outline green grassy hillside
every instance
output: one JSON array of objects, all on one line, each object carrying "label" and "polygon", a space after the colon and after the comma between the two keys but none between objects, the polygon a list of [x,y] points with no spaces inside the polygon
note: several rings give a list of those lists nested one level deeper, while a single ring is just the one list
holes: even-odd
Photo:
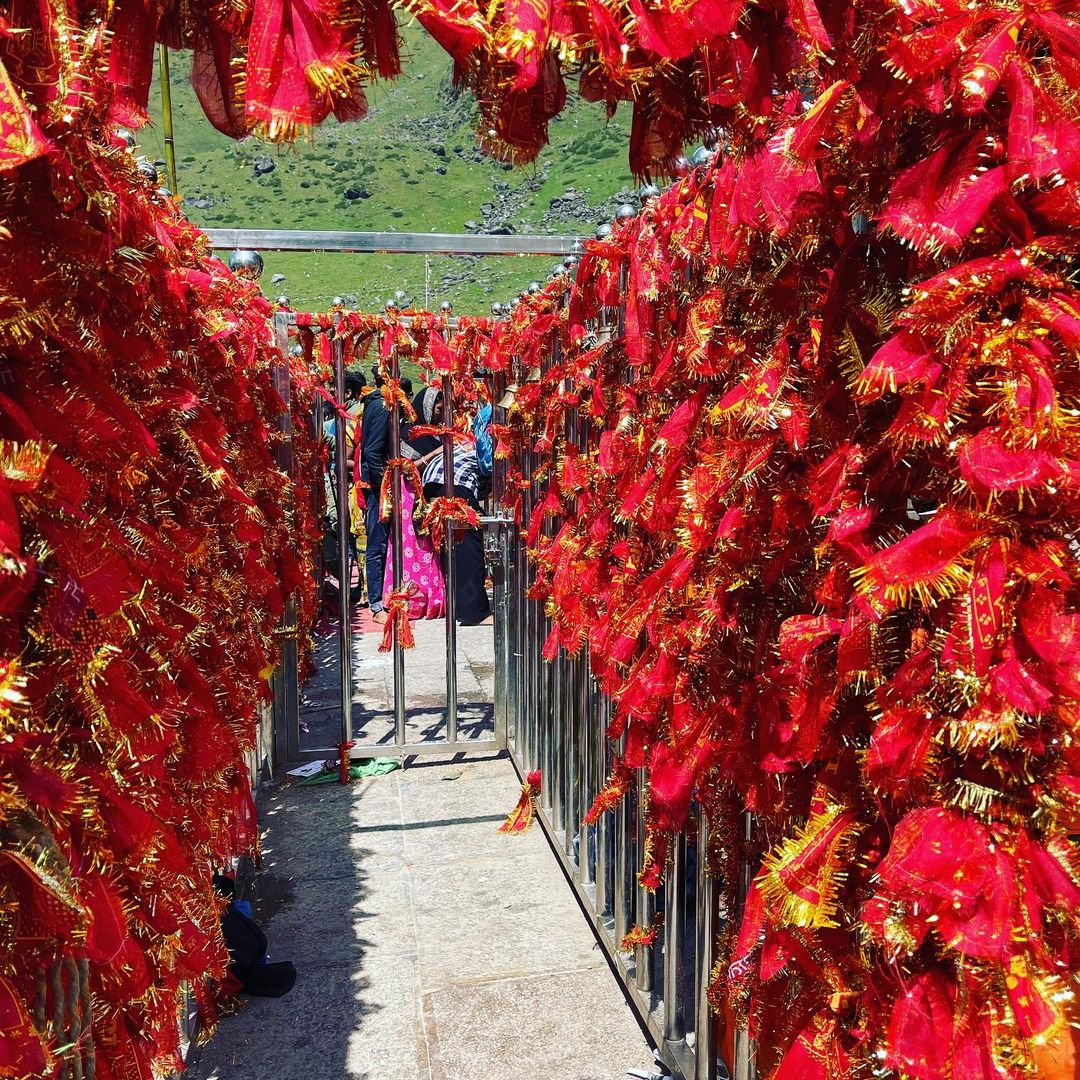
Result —
[{"label": "green grassy hillside", "polygon": [[[369,88],[370,116],[347,126],[330,122],[295,147],[276,147],[251,138],[237,143],[215,132],[203,115],[189,83],[189,58],[174,53],[172,78],[178,182],[188,216],[200,226],[461,232],[507,226],[518,233],[591,234],[599,220],[607,220],[632,184],[627,165],[629,112],[607,122],[601,107],[574,99],[551,127],[551,144],[534,164],[516,171],[482,157],[475,145],[473,102],[452,90],[450,58],[417,27],[405,27],[404,74],[394,82]],[[324,309],[334,294],[370,311],[402,288],[415,303],[433,308],[450,299],[458,313],[485,313],[493,300],[507,300],[535,278],[546,279],[557,259],[483,258],[267,253],[263,290],[272,297],[284,292],[301,309]],[[139,135],[140,151],[152,159],[163,158],[164,144],[158,115]],[[265,154],[275,166],[257,177],[254,160]]]}]

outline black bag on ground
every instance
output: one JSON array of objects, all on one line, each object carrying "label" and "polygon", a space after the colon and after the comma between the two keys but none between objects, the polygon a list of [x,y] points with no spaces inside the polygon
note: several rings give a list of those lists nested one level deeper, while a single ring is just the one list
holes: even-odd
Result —
[{"label": "black bag on ground", "polygon": [[238,976],[242,970],[260,963],[267,954],[268,939],[257,923],[230,903],[222,917],[222,930],[225,941]]},{"label": "black bag on ground", "polygon": [[242,972],[235,972],[243,984],[243,991],[254,996],[277,998],[285,995],[292,989],[296,981],[297,973],[292,961],[256,964]]},{"label": "black bag on ground", "polygon": [[236,908],[235,904],[229,903],[222,918],[222,928],[224,939],[232,960],[230,971],[241,981],[245,992],[257,996],[277,998],[291,991],[296,979],[296,969],[290,961],[270,963],[265,962],[268,942],[265,934],[254,920]]}]

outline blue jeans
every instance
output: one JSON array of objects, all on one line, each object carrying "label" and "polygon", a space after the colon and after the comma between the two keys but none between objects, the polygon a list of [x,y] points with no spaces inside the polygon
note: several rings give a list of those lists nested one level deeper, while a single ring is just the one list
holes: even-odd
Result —
[{"label": "blue jeans", "polygon": [[389,535],[388,522],[380,519],[379,512],[379,493],[381,486],[381,479],[379,485],[373,483],[367,494],[367,504],[365,514],[365,527],[367,535],[367,542],[365,564],[365,576],[370,610],[373,614],[383,610],[383,585]]}]

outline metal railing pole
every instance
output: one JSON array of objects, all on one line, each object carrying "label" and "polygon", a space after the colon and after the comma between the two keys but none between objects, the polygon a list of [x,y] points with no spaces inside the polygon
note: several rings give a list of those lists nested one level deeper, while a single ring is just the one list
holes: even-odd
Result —
[{"label": "metal railing pole", "polygon": [[517,682],[518,705],[524,750],[522,755],[525,766],[530,771],[536,767],[533,746],[533,728],[534,716],[531,706],[530,673],[528,659],[528,638],[529,614],[526,593],[528,586],[528,564],[525,539],[527,534],[530,510],[530,500],[528,488],[525,484],[529,468],[526,455],[522,453],[520,457],[520,498],[517,526],[515,530],[515,565],[517,569],[517,579],[515,589],[516,616],[518,631],[515,643],[515,661],[518,673]]},{"label": "metal railing pole", "polygon": [[[561,827],[561,764],[559,755],[553,707],[553,666],[545,661],[542,654],[542,648],[550,625],[541,600],[534,600],[537,613],[536,632],[533,643],[538,685],[538,697],[544,747],[544,773],[550,777],[548,813],[556,828]],[[556,824],[556,806],[560,806],[558,824]]]},{"label": "metal railing pole", "polygon": [[[638,779],[636,775],[625,796],[621,801],[616,812],[615,835],[615,940],[620,943],[633,924],[635,907],[636,852],[635,833],[632,827],[631,815],[636,814]],[[621,342],[625,340],[626,318],[625,297],[628,286],[628,269],[625,263],[619,269],[619,286],[620,302],[616,310],[615,330],[616,336]],[[624,733],[619,740],[619,754],[625,754],[626,737]],[[625,380],[629,374],[624,366],[620,376]]]},{"label": "metal railing pole", "polygon": [[[293,759],[299,746],[299,686],[298,649],[295,628],[298,616],[295,595],[290,595],[286,601],[281,623],[283,635],[281,664],[273,679],[274,698],[272,748],[272,767],[274,772]],[[275,342],[281,354],[281,362],[274,367],[273,378],[275,387],[285,406],[279,420],[279,429],[284,437],[275,455],[279,467],[291,477],[293,461],[292,457],[291,380],[289,362],[289,338],[288,323],[276,315],[274,320]]]},{"label": "metal railing pole", "polygon": [[[569,851],[570,830],[567,819],[567,804],[569,769],[569,760],[565,695],[566,683],[566,656],[560,648],[551,664],[543,662],[545,682],[548,688],[548,712],[550,716],[551,748],[553,783],[551,820],[555,831],[564,831],[564,850]],[[560,362],[561,354],[558,332],[554,330],[551,335],[550,352],[543,366],[545,373]],[[542,523],[542,533],[550,539],[555,535],[556,523],[549,518]],[[543,639],[554,626],[553,619],[545,619]]]},{"label": "metal railing pole", "polygon": [[[600,816],[595,827],[596,862],[595,871],[595,904],[597,912],[602,916],[613,910],[614,820],[609,812]],[[599,684],[592,675],[590,659],[590,676],[591,690],[595,703],[594,727],[591,734],[593,754],[593,793],[599,793],[607,779],[610,763],[610,752],[606,732],[610,719],[610,700],[601,690]],[[610,339],[611,331],[607,308],[602,306],[597,327],[599,340],[606,341]],[[590,421],[586,418],[586,433],[582,448],[588,451],[591,434]],[[586,646],[586,657],[590,655]]]},{"label": "metal railing pole", "polygon": [[[646,814],[648,793],[645,769],[637,769],[635,850],[636,856],[636,870],[640,871],[645,848]],[[635,947],[635,982],[638,989],[644,993],[651,993],[653,989],[653,949],[650,945],[640,944]],[[640,928],[647,929],[651,924],[655,914],[655,897],[652,891],[645,888],[638,883],[636,889],[635,921]]]},{"label": "metal railing pole", "polygon": [[[579,732],[583,719],[579,710],[579,692],[580,666],[577,659],[560,650],[563,685],[562,701],[563,719],[563,741],[562,754],[565,765],[564,777],[565,851],[572,858],[577,857],[579,874],[582,860],[587,861],[587,854],[581,845],[580,824],[583,813],[580,809],[583,779],[581,768]],[[576,410],[566,410],[564,421],[564,438],[567,449],[576,443],[577,433]],[[556,362],[561,361],[562,353],[561,344],[556,336],[553,354]],[[560,388],[565,392],[572,390],[572,384],[567,379]],[[552,531],[557,533],[561,523],[556,519]],[[575,853],[575,838],[578,842]]]},{"label": "metal railing pole", "polygon": [[[611,874],[613,863],[611,856],[611,839],[613,835],[613,822],[611,813],[603,813],[595,825],[596,856],[595,871],[595,906],[597,913],[604,917],[612,907],[612,887]],[[595,722],[592,734],[594,754],[593,761],[593,773],[594,791],[599,793],[606,779],[608,767],[607,741],[605,733],[609,714],[609,700],[601,692],[598,684],[593,680],[592,692],[595,702]]]},{"label": "metal railing pole", "polygon": [[[543,777],[543,805],[550,818],[555,802],[555,762],[552,754],[553,738],[550,708],[551,698],[549,691],[549,672],[544,670],[543,658],[540,653],[540,646],[543,639],[543,612],[540,600],[529,599],[532,610],[532,636],[528,643],[532,654],[532,679],[537,716],[537,732],[540,750],[540,767]],[[536,584],[536,567],[532,567],[529,586]]]},{"label": "metal railing pole", "polygon": [[[548,754],[550,735],[545,711],[546,696],[544,692],[542,659],[540,655],[539,643],[542,637],[543,615],[540,602],[530,597],[527,601],[530,615],[528,648],[531,696],[536,730],[537,766],[542,772],[542,803],[549,812],[551,807],[552,775]],[[536,514],[539,503],[535,453],[530,445],[529,453],[530,463],[530,530],[532,516]],[[536,568],[532,560],[528,559],[527,589],[531,591],[536,581]]]},{"label": "metal railing pole", "polygon": [[335,335],[331,347],[334,374],[335,398],[339,408],[335,415],[335,478],[337,497],[337,523],[339,598],[339,649],[341,697],[341,742],[346,743],[352,741],[352,681],[351,582],[352,570],[350,557],[349,458],[347,443],[348,426],[343,413],[345,395],[344,342]]},{"label": "metal railing pole", "polygon": [[577,828],[580,833],[578,871],[579,882],[586,885],[593,883],[595,875],[595,829],[585,824],[583,820],[591,805],[594,791],[592,757],[591,749],[595,720],[594,702],[587,653],[583,653],[575,659],[578,673],[576,705],[578,726],[579,793],[577,803]]},{"label": "metal railing pole", "polygon": [[167,46],[159,43],[160,84],[166,170],[171,192],[175,196],[179,196],[174,137],[174,129],[171,93],[171,80],[169,54]]},{"label": "metal railing pole", "polygon": [[[547,784],[546,806],[550,815],[552,810],[555,773],[552,754],[553,738],[550,710],[550,685],[548,679],[549,672],[542,655],[542,647],[546,630],[546,617],[542,601],[532,598],[533,617],[531,647],[535,693],[535,702],[537,713],[542,757],[540,766]],[[533,515],[541,504],[539,482],[536,476],[538,457],[533,449],[533,480],[532,484],[533,498]],[[537,570],[535,564],[530,561],[530,589],[536,584]]]},{"label": "metal railing pole", "polygon": [[[392,549],[391,567],[393,592],[398,593],[402,590],[404,577],[403,564],[402,479],[400,466],[394,464],[391,468],[391,518],[390,525]],[[392,644],[394,712],[394,738],[396,746],[403,747],[406,742],[405,685],[405,660],[397,616],[393,616],[394,620]],[[390,410],[390,446],[391,460],[395,461],[401,457],[401,413],[400,404],[395,394]],[[396,349],[391,349],[389,378],[396,387],[400,378],[400,361]],[[370,497],[380,499],[380,492],[371,491]]]},{"label": "metal railing pole", "polygon": [[707,995],[713,966],[716,931],[716,897],[715,880],[708,867],[709,828],[704,810],[699,810],[696,847],[697,905],[695,964],[695,1080],[716,1080],[717,1039],[714,1019]]},{"label": "metal railing pole", "polygon": [[[643,769],[637,769],[633,784],[622,804],[623,819],[621,823],[625,834],[624,879],[615,886],[618,891],[620,883],[625,892],[621,902],[625,905],[627,925],[635,924],[646,930],[652,921],[653,907],[651,894],[639,885],[637,879],[644,852],[644,813],[647,794]],[[641,993],[650,994],[652,989],[651,948],[638,944],[635,948],[635,984]],[[620,341],[625,343],[626,325],[626,297],[629,275],[628,266],[624,263],[620,268],[619,277],[620,303],[616,311],[616,333]],[[624,383],[633,382],[634,372],[624,364],[620,376]],[[626,739],[624,735],[621,744],[624,752]]]},{"label": "metal railing pole", "polygon": [[[619,803],[615,811],[614,916],[614,935],[618,947],[633,925],[635,857],[633,833],[631,827],[631,815],[637,797],[633,781],[625,796]],[[625,734],[620,739],[619,753],[625,753]]]},{"label": "metal railing pole", "polygon": [[[528,562],[526,550],[526,539],[531,512],[531,499],[530,486],[526,482],[532,474],[527,452],[522,446],[519,471],[520,475],[518,525],[515,532],[517,579],[515,587],[518,633],[515,644],[515,660],[518,672],[517,688],[520,722],[523,735],[523,761],[528,772],[536,769],[536,758],[534,746],[535,714],[531,699],[531,678],[528,649],[530,614],[526,594],[528,587]],[[518,357],[511,358],[511,378],[518,380]]]},{"label": "metal railing pole", "polygon": [[[495,594],[495,668],[494,709],[496,740],[508,747],[512,745],[520,758],[520,731],[515,707],[513,645],[515,638],[513,592],[516,582],[512,558],[511,523],[507,520],[504,508],[506,463],[497,457],[492,464],[491,491],[489,501],[491,515],[501,523],[497,526],[498,563],[493,575]],[[505,419],[498,404],[505,391],[506,371],[489,373],[488,385],[492,424]]]},{"label": "metal railing pole", "polygon": [[572,860],[575,854],[574,840],[578,830],[579,818],[577,811],[578,791],[580,783],[577,755],[577,674],[575,660],[561,651],[562,694],[561,699],[563,737],[561,754],[564,764],[564,822],[565,826],[564,849]]},{"label": "metal railing pole", "polygon": [[527,637],[527,602],[525,596],[527,581],[522,526],[515,528],[514,547],[515,582],[514,591],[515,615],[515,638],[513,643],[515,671],[515,692],[519,734],[519,741],[522,747],[521,755],[528,772],[536,768],[534,722],[535,718],[530,709],[528,695],[528,673],[526,649]]},{"label": "metal railing pole", "polygon": [[[578,673],[576,708],[579,719],[578,736],[579,782],[580,788],[577,809],[578,827],[580,831],[579,880],[584,885],[593,884],[596,879],[597,852],[596,848],[597,834],[595,827],[586,825],[583,820],[589,809],[598,790],[595,780],[595,737],[597,713],[597,703],[588,648],[584,645],[576,660]],[[574,405],[571,415],[573,444],[576,451],[584,455],[588,453],[590,434],[589,420],[579,403]]]},{"label": "metal railing pole", "polygon": [[663,971],[664,1038],[670,1042],[681,1042],[686,1033],[679,991],[685,914],[686,890],[685,876],[687,847],[685,834],[679,833],[674,840],[671,859],[665,881]]},{"label": "metal railing pole", "polygon": [[539,748],[540,735],[534,681],[532,643],[534,628],[534,613],[532,601],[528,597],[532,571],[528,556],[526,539],[529,531],[534,504],[532,493],[532,463],[530,450],[527,446],[522,449],[522,478],[523,482],[521,524],[518,536],[520,576],[520,606],[522,633],[518,645],[521,659],[522,673],[521,697],[523,713],[527,727],[528,765],[530,771],[540,767],[541,762]]},{"label": "metal railing pole", "polygon": [[552,816],[556,829],[565,829],[566,833],[563,838],[564,850],[569,851],[570,826],[568,821],[569,809],[568,797],[573,763],[570,753],[569,727],[566,704],[566,656],[560,648],[557,655],[550,665],[553,688],[552,697],[555,725],[555,804],[552,808]]},{"label": "metal railing pole", "polygon": [[[542,655],[542,645],[546,635],[547,622],[542,601],[535,599],[530,599],[533,612],[532,638],[530,644],[535,685],[535,703],[539,733],[540,768],[542,772],[542,804],[554,824],[554,808],[557,801],[556,791],[558,780],[550,691],[550,666],[544,662]],[[540,497],[539,482],[536,476],[538,456],[530,443],[529,452],[532,466],[531,477],[532,512],[536,514],[543,501]],[[530,587],[536,583],[536,566],[531,563]]]},{"label": "metal railing pole", "polygon": [[[455,531],[452,527],[447,529],[445,563],[444,567],[446,604],[446,695],[447,741],[453,744],[457,739],[458,710],[456,598],[456,551]],[[443,438],[444,493],[447,498],[454,498],[454,439],[447,433]],[[445,428],[450,429],[453,423],[453,389],[451,376],[446,374],[442,377],[443,423]]]},{"label": "metal railing pole", "polygon": [[[754,875],[754,868],[751,862],[750,853],[754,835],[755,824],[753,812],[744,811],[741,818],[740,827],[742,846],[733,916],[737,928],[741,923]],[[756,1046],[747,1029],[737,1025],[734,1032],[733,1080],[756,1080],[757,1075],[756,1058]]]},{"label": "metal railing pole", "polygon": [[214,228],[204,230],[215,250],[249,249],[260,251],[279,251],[338,252],[358,254],[397,254],[406,255],[427,254],[516,257],[524,255],[564,255],[581,253],[581,240],[576,237],[525,234],[503,235],[468,233],[433,233],[231,228]]},{"label": "metal railing pole", "polygon": [[[311,493],[314,520],[321,525],[325,521],[326,507],[326,470],[321,468],[314,482],[314,489]],[[326,420],[324,399],[316,394],[312,409],[312,435],[316,445],[322,446],[324,434],[323,427]],[[315,552],[316,581],[317,593],[321,596],[326,570],[323,548],[321,544]]]},{"label": "metal railing pole", "polygon": [[496,742],[508,747],[511,731],[516,744],[518,734],[518,727],[513,708],[513,673],[511,649],[512,633],[512,606],[509,590],[513,585],[509,524],[504,522],[497,527],[497,565],[492,571],[494,589],[495,647],[494,725]]}]

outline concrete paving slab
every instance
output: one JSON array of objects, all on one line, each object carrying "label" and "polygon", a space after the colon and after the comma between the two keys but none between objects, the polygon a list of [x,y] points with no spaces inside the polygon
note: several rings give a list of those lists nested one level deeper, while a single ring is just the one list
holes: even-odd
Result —
[{"label": "concrete paving slab", "polygon": [[[564,907],[561,883],[554,882],[531,854],[523,851],[515,856],[473,856],[429,866],[419,862],[412,874],[414,908],[424,988],[573,970],[602,969],[607,979],[606,962],[575,902],[572,913]],[[441,940],[460,941],[464,947],[449,953]]]},{"label": "concrete paving slab", "polygon": [[[393,795],[392,802],[366,800],[362,814],[350,814],[348,805],[320,800],[317,804],[320,827],[305,846],[280,845],[280,830],[290,828],[292,815],[284,811],[275,818],[263,818],[264,825],[272,825],[264,834],[263,861],[267,871],[287,874],[297,879],[319,880],[340,875],[344,865],[351,873],[354,863],[362,862],[366,868],[383,859],[392,858],[400,862],[404,855],[404,841],[400,827],[400,802],[396,786],[392,782],[387,784]],[[340,790],[337,785],[329,785],[335,792]],[[386,776],[377,779],[386,782]]]},{"label": "concrete paving slab", "polygon": [[[505,818],[505,814],[477,812],[486,799],[501,794],[501,803],[509,807],[517,800],[520,790],[514,773],[494,783],[490,779],[462,780],[441,786],[429,805],[404,796],[403,816],[406,826],[405,847],[410,859],[432,866],[465,857],[482,857],[512,861],[522,855],[521,837],[500,834],[496,828]],[[529,844],[526,849],[529,859],[536,855]]]},{"label": "concrete paving slab", "polygon": [[189,1073],[196,1080],[355,1080],[532,1080],[617,1080],[630,1067],[648,1067],[651,1052],[539,828],[513,838],[497,834],[497,825],[516,799],[520,788],[509,760],[490,756],[480,759],[435,761],[342,788],[282,786],[271,795],[263,815],[267,857],[255,883],[255,917],[267,931],[273,960],[292,959],[300,972],[295,989],[282,1000],[251,1000],[245,1012],[224,1021],[211,1044],[199,1051]]},{"label": "concrete paving slab", "polygon": [[202,1050],[190,1071],[196,1080],[303,1080],[310,1078],[389,1078],[407,1080],[430,1076],[422,1003],[418,989],[415,961],[398,956],[383,960],[343,955],[340,967],[303,968],[291,993],[280,999],[251,999],[241,1014],[224,1020],[215,1039]]},{"label": "concrete paving slab", "polygon": [[627,1050],[638,1038],[636,1021],[628,1005],[616,1010],[595,975],[591,973],[547,974],[532,978],[501,981],[475,986],[455,986],[425,994],[425,1005],[433,1016],[439,1040],[431,1047],[432,1080],[449,1080],[460,1077],[557,1077],[563,1080],[609,1080],[627,1068],[642,1065],[641,1057],[627,1058]]},{"label": "concrete paving slab", "polygon": [[298,905],[282,912],[273,921],[272,958],[277,959],[303,957],[304,969],[340,966],[342,938],[351,942],[363,952],[365,972],[373,958],[391,955],[416,958],[416,934],[410,920],[401,916],[410,910],[410,884],[404,858],[365,864],[365,872],[354,876],[343,875],[310,882],[312,891],[317,892],[318,916]]},{"label": "concrete paving slab", "polygon": [[[393,656],[378,652],[381,630],[361,608],[353,625],[353,733],[362,742],[377,745],[393,741]],[[444,619],[414,622],[415,648],[404,653],[408,741],[425,741],[445,738],[446,666]],[[493,626],[459,627],[457,664],[460,738],[488,738],[493,731],[494,651]],[[316,675],[302,688],[302,721],[307,730],[301,732],[300,745],[305,748],[334,746],[340,737],[340,673],[336,621],[326,617],[316,630]]]}]

